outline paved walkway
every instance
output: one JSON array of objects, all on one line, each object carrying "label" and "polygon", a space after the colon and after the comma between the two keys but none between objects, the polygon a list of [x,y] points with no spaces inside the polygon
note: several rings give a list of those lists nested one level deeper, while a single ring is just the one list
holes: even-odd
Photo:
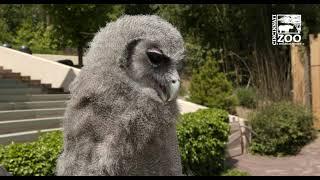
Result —
[{"label": "paved walkway", "polygon": [[178,104],[179,108],[180,108],[180,112],[183,114],[185,113],[194,112],[200,109],[205,109],[206,107],[196,104],[180,99],[177,100]]},{"label": "paved walkway", "polygon": [[320,136],[316,140],[308,145],[305,146],[298,155],[289,157],[280,157],[282,158],[274,157],[269,157],[255,156],[248,154],[233,157],[227,161],[233,165],[237,168],[244,171],[248,172],[251,176],[320,176]]}]

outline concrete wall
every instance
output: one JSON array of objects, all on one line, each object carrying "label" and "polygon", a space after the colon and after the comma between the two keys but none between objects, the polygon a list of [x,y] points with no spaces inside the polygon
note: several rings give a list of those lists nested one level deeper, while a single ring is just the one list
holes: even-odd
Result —
[{"label": "concrete wall", "polygon": [[18,51],[4,47],[0,47],[0,66],[2,66],[6,69],[10,69],[14,72],[19,72],[23,76],[30,76],[34,80],[41,80],[42,83],[46,83],[51,84],[53,88],[59,88],[61,87],[65,89],[65,91],[68,90],[68,86],[79,73],[80,71],[79,69],[68,66],[52,61],[39,57],[38,57]]},{"label": "concrete wall", "polygon": [[50,60],[55,61],[66,59],[68,59],[72,61],[74,65],[78,65],[78,56],[62,55],[45,54],[32,54],[35,56]]}]

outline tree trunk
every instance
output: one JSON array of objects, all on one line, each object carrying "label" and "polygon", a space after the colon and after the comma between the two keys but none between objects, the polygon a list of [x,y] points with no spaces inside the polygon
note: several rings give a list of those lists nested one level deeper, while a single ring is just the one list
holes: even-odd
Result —
[{"label": "tree trunk", "polygon": [[79,44],[77,49],[78,53],[78,65],[80,68],[83,67],[83,46],[80,44]]}]

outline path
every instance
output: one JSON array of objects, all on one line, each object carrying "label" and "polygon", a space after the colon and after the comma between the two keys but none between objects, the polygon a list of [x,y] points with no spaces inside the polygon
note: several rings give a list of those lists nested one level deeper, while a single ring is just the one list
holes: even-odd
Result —
[{"label": "path", "polygon": [[240,156],[235,156],[228,160],[228,163],[232,164],[237,168],[244,171],[248,172],[252,176],[309,176],[320,176],[320,136],[316,140],[309,144],[304,147],[299,154],[295,156],[278,158],[276,157],[270,157],[254,156],[249,154],[245,154]]}]

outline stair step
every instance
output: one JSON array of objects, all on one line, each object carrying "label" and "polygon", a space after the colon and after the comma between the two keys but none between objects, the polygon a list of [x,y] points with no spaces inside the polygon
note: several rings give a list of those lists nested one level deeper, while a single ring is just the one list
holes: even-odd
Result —
[{"label": "stair step", "polygon": [[42,93],[42,89],[40,88],[1,88],[0,90],[0,94],[3,95],[22,94],[38,94]]},{"label": "stair step", "polygon": [[23,81],[30,81],[31,79],[31,77],[29,76],[22,76],[19,78]]},{"label": "stair step", "polygon": [[65,108],[52,108],[50,109],[38,109],[20,110],[2,111],[0,111],[0,122],[10,120],[28,119],[33,118],[55,117],[62,116],[63,116],[64,112],[65,112]]},{"label": "stair step", "polygon": [[51,88],[51,84],[41,84],[40,86],[45,89],[50,89]]},{"label": "stair step", "polygon": [[[48,84],[32,85],[27,84],[29,83],[24,82],[20,82],[16,80],[11,79],[7,79],[4,81],[2,83],[0,78],[0,89],[7,88],[15,88],[13,89],[22,88],[39,88],[43,91],[35,91],[39,93],[57,94],[61,94],[65,93],[63,88],[53,88],[52,89],[51,84]],[[24,90],[20,90],[18,91],[22,91]],[[1,91],[0,94],[2,94]],[[13,92],[12,94],[14,94]]]},{"label": "stair step", "polygon": [[0,73],[0,78],[15,79],[21,79],[21,74],[19,73]]},{"label": "stair step", "polygon": [[65,101],[34,101],[32,102],[16,102],[4,103],[0,103],[0,111],[3,110],[14,110],[31,109],[39,109],[56,108],[65,108],[67,102]]},{"label": "stair step", "polygon": [[57,128],[61,127],[61,125],[63,117],[53,117],[49,118],[42,118],[32,119],[18,120],[4,121],[0,121],[0,134],[4,134],[20,132],[26,131],[37,130],[53,128]]},{"label": "stair step", "polygon": [[63,88],[46,88],[42,91],[48,94],[65,94],[66,93]]},{"label": "stair step", "polygon": [[20,81],[12,79],[8,79],[2,78],[4,79],[0,79],[0,84],[15,84],[22,83]]},{"label": "stair step", "polygon": [[5,69],[1,69],[0,72],[2,74],[8,73],[12,73],[12,70]]},{"label": "stair step", "polygon": [[25,83],[1,83],[0,81],[0,89],[3,88],[28,88],[29,86]]},{"label": "stair step", "polygon": [[28,142],[36,140],[42,132],[43,133],[56,131],[60,131],[63,129],[61,128],[54,128],[52,129],[46,129],[38,131],[30,131],[15,133],[0,135],[0,144],[5,145],[9,144],[13,142],[18,143]]},{"label": "stair step", "polygon": [[39,95],[0,95],[0,102],[18,102],[35,101],[56,101],[65,100],[69,99],[70,95],[68,94],[43,94]]},{"label": "stair step", "polygon": [[0,75],[19,75],[20,77],[21,73],[13,72],[10,70],[0,70]]},{"label": "stair step", "polygon": [[29,84],[29,85],[33,85],[37,86],[41,85],[41,81],[39,80],[25,80],[21,79],[21,81]]}]

